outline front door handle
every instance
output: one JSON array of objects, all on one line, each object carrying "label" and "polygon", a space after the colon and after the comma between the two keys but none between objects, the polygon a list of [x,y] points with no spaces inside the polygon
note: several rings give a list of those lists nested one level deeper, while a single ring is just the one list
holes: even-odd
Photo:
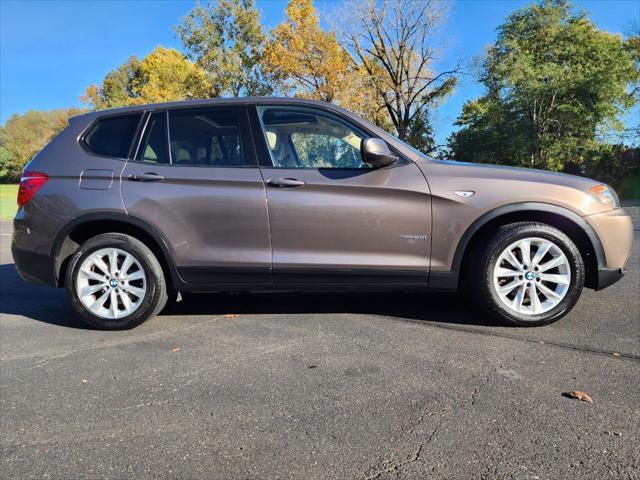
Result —
[{"label": "front door handle", "polygon": [[305,182],[292,178],[280,178],[268,180],[267,184],[273,187],[284,188],[292,188],[301,186],[305,185]]},{"label": "front door handle", "polygon": [[145,172],[147,173],[129,175],[128,179],[131,181],[144,182],[152,182],[157,181],[164,180],[165,177],[152,172]]}]

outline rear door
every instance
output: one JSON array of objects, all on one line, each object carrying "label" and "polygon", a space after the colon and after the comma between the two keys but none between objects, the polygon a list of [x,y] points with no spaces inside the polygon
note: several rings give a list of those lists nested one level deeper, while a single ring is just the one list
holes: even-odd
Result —
[{"label": "rear door", "polygon": [[270,105],[254,107],[252,114],[256,145],[262,150],[261,167],[267,188],[273,258],[274,281],[282,283],[314,282],[319,283],[426,283],[429,268],[431,223],[430,194],[426,180],[416,165],[408,160],[400,160],[387,168],[375,169],[361,162],[360,145],[367,132],[336,113],[318,108]]},{"label": "rear door", "polygon": [[128,213],[145,221],[160,231],[169,243],[181,277],[190,284],[221,284],[271,281],[271,257],[265,189],[250,138],[246,109],[242,106],[215,106],[203,108],[188,108],[149,112],[134,161],[128,161],[123,174],[122,193]]}]

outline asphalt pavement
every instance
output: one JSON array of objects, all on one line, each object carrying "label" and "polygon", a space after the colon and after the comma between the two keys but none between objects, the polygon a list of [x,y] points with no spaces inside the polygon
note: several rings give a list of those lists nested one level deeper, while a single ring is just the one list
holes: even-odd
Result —
[{"label": "asphalt pavement", "polygon": [[[9,251],[11,225],[3,221],[0,225],[0,380],[1,478],[112,479],[393,479],[397,478],[640,479],[640,240],[636,239],[626,278],[603,292],[585,291],[576,308],[560,322],[541,328],[512,328],[496,325],[463,296],[448,294],[317,294],[199,295],[181,302],[173,309],[129,332],[90,331],[72,315],[63,290],[27,285],[16,275]],[[566,397],[564,392],[581,390],[593,397],[593,404]],[[640,208],[629,208],[638,217]]]}]

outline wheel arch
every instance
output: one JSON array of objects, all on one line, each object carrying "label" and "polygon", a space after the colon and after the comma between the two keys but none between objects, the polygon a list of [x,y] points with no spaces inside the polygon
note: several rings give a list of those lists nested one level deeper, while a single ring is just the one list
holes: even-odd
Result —
[{"label": "wheel arch", "polygon": [[533,202],[525,202],[498,207],[484,214],[473,222],[461,237],[455,252],[452,264],[452,272],[459,272],[460,278],[464,281],[466,271],[470,266],[474,250],[480,246],[499,226],[520,221],[535,221],[548,224],[562,231],[576,244],[582,256],[585,266],[585,286],[589,288],[596,288],[598,281],[598,269],[606,267],[606,259],[604,250],[597,234],[588,222],[572,211],[556,205]]},{"label": "wheel arch", "polygon": [[57,233],[50,252],[51,257],[55,259],[54,270],[55,278],[59,287],[64,285],[65,272],[72,255],[83,242],[94,236],[104,233],[124,233],[140,240],[153,251],[161,265],[168,283],[175,289],[181,284],[170,246],[162,234],[148,223],[138,218],[126,214],[111,212],[102,212],[86,214],[76,218]]}]

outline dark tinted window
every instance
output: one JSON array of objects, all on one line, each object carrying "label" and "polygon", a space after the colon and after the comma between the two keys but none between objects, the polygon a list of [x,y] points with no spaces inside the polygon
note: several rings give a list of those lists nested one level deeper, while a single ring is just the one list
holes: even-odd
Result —
[{"label": "dark tinted window", "polygon": [[170,143],[172,163],[178,165],[225,166],[245,166],[241,148],[240,131],[238,111],[237,107],[216,107],[202,109],[178,110],[169,112],[170,134]]},{"label": "dark tinted window", "polygon": [[141,144],[137,159],[147,163],[168,164],[169,162],[166,145],[166,116],[165,112],[158,112],[152,114],[149,118]]},{"label": "dark tinted window", "polygon": [[85,137],[84,142],[93,153],[112,157],[125,158],[128,156],[129,150],[139,122],[141,114],[135,114],[105,118],[98,121]]}]

